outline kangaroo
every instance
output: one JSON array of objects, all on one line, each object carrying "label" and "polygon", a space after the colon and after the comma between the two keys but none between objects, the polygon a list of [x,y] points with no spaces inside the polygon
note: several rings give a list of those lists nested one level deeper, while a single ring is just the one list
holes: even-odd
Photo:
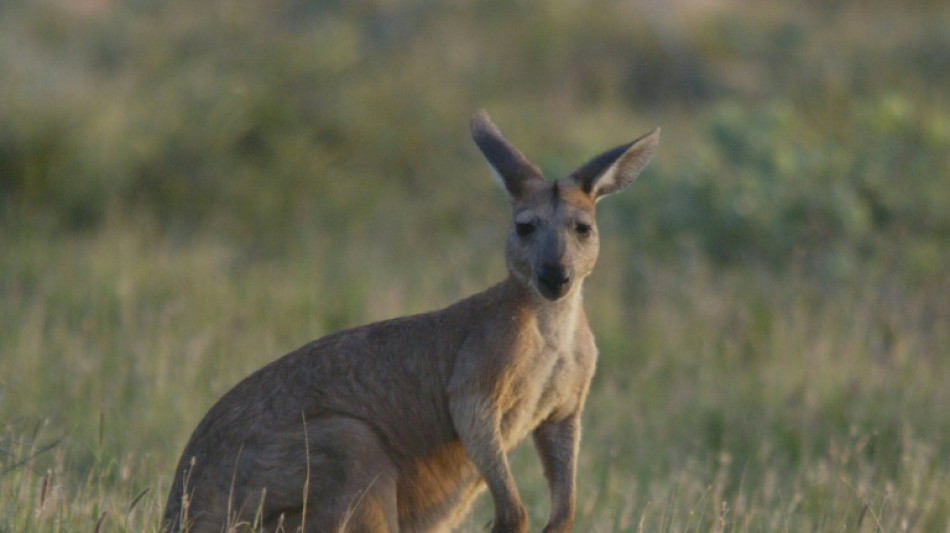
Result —
[{"label": "kangaroo", "polygon": [[571,531],[575,512],[575,478],[582,412],[598,354],[582,303],[582,282],[592,271],[600,249],[594,204],[632,183],[659,145],[659,129],[597,156],[566,177],[552,182],[502,135],[484,110],[471,117],[471,134],[512,203],[513,221],[506,240],[507,279],[439,311],[389,320],[334,333],[303,346],[256,371],[223,396],[201,420],[183,451],[164,511],[163,532],[282,531],[333,532],[427,532],[452,530],[464,517],[473,499],[487,485],[494,505],[493,533],[527,532],[528,521],[506,455],[531,434],[550,490],[551,510],[545,532]]}]

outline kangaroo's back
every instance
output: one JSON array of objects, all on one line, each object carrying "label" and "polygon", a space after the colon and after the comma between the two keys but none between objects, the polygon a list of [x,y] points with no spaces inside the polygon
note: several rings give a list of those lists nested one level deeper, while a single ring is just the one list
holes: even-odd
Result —
[{"label": "kangaroo's back", "polygon": [[579,419],[595,364],[596,350],[582,305],[581,282],[593,269],[599,245],[594,217],[595,200],[628,185],[647,161],[657,142],[656,133],[598,156],[567,178],[550,183],[504,138],[483,112],[472,121],[472,134],[512,201],[513,219],[506,246],[509,275],[503,282],[440,311],[390,320],[331,334],[290,353],[245,378],[214,405],[198,425],[183,452],[168,499],[163,527],[169,531],[276,530],[335,531],[444,531],[459,523],[475,495],[487,485],[497,510],[492,531],[525,531],[528,523],[507,462],[507,453],[528,435],[533,435],[553,496],[549,531],[567,531],[573,522],[575,461],[579,438]]},{"label": "kangaroo's back", "polygon": [[[186,521],[195,521],[192,528],[205,522],[224,523],[229,509],[234,519],[256,511],[260,498],[273,501],[274,486],[286,484],[293,473],[287,464],[306,464],[308,446],[319,447],[319,442],[308,443],[307,435],[323,421],[342,417],[363,421],[374,435],[386,441],[386,456],[408,468],[419,457],[435,456],[443,464],[452,454],[439,457],[438,449],[456,438],[443,394],[452,370],[454,353],[483,322],[472,320],[474,313],[498,307],[497,287],[440,311],[395,319],[337,332],[312,342],[276,360],[247,377],[217,401],[200,422],[184,450],[168,500],[165,519],[168,524],[180,522],[184,510]],[[456,465],[445,464],[439,468],[459,470]],[[289,499],[300,500],[302,491]],[[306,478],[304,470],[295,473]],[[262,495],[268,487],[271,496]],[[241,453],[226,453],[239,448]]]}]

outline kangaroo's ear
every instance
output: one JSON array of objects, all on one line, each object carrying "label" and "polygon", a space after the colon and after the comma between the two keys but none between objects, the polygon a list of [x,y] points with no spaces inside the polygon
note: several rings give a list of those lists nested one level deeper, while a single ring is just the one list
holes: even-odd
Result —
[{"label": "kangaroo's ear", "polygon": [[490,118],[487,112],[479,109],[472,117],[470,123],[471,134],[473,139],[490,165],[494,176],[513,200],[520,197],[526,190],[529,183],[539,180],[543,180],[543,176],[539,168],[528,160],[522,153],[503,137],[500,131]]},{"label": "kangaroo's ear", "polygon": [[595,200],[600,200],[603,196],[617,192],[632,183],[650,160],[658,145],[660,134],[660,128],[658,127],[651,132],[630,143],[622,145],[596,156],[575,171],[572,176],[581,186],[581,188]]}]

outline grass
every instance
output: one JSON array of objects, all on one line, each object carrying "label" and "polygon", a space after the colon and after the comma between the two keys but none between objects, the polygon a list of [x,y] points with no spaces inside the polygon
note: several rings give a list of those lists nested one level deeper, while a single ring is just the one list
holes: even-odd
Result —
[{"label": "grass", "polygon": [[[947,479],[950,415],[941,406],[950,404],[950,331],[946,328],[948,281],[913,289],[868,272],[867,278],[822,285],[802,274],[713,269],[699,262],[616,264],[609,252],[588,285],[588,303],[603,355],[586,414],[579,478],[578,531],[940,531],[950,527],[950,484]],[[292,261],[248,260],[236,249],[211,241],[174,242],[143,228],[114,224],[99,233],[42,243],[32,238],[9,238],[0,266],[3,295],[0,313],[6,326],[1,342],[0,531],[155,530],[181,446],[204,410],[236,381],[267,361],[331,329],[444,304],[498,277],[499,254],[468,258],[485,266],[482,274],[459,283],[451,269],[433,268],[426,273],[431,287],[457,287],[409,297],[400,273],[385,274],[357,260],[329,256],[315,246]],[[536,526],[543,524],[548,504],[545,484],[530,444],[514,454],[516,476]],[[483,497],[463,530],[479,531],[491,516],[490,500]],[[624,283],[635,269],[637,282]]]}]

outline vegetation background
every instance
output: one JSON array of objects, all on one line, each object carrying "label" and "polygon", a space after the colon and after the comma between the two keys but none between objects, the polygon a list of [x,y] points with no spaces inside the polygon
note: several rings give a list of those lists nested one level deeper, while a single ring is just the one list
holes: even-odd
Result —
[{"label": "vegetation background", "polygon": [[[731,0],[620,1],[254,0],[29,0],[0,2],[0,531],[155,531],[178,456],[195,423],[215,399],[252,370],[317,336],[368,321],[441,307],[500,279],[507,207],[466,132],[472,110],[485,106],[510,138],[552,175],[564,174],[592,155],[662,125],[662,150],[634,187],[600,205],[604,254],[587,287],[587,304],[603,355],[587,409],[579,475],[578,531],[950,531],[950,3],[939,1],[758,2]],[[549,504],[542,476],[529,444],[512,458],[535,530],[543,525]],[[492,514],[484,496],[463,531],[482,531]]]}]

